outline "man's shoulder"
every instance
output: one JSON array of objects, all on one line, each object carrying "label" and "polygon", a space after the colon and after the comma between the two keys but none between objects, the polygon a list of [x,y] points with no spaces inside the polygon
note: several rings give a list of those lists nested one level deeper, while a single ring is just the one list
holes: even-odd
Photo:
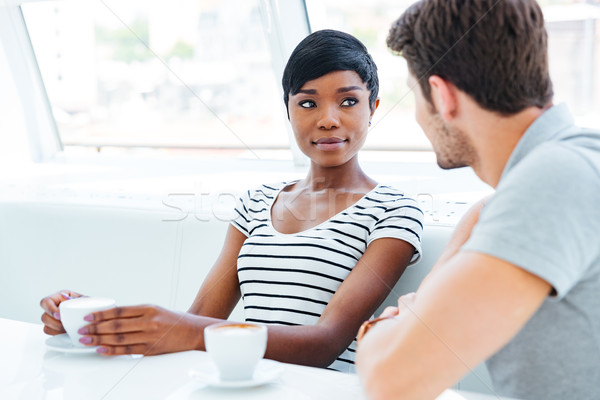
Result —
[{"label": "man's shoulder", "polygon": [[522,178],[539,179],[549,175],[557,179],[570,179],[576,177],[580,179],[589,179],[593,183],[600,184],[600,134],[592,131],[578,131],[578,133],[566,135],[557,140],[549,141],[539,145],[523,158],[511,173],[520,175]]},{"label": "man's shoulder", "polygon": [[580,128],[580,129],[562,138],[558,142],[556,147],[559,147],[562,151],[571,153],[578,158],[581,163],[589,164],[588,166],[595,170],[598,175],[600,175],[600,131]]},{"label": "man's shoulder", "polygon": [[[600,137],[590,139],[599,142],[599,147],[595,149],[567,139],[549,141],[539,145],[525,156],[503,177],[498,186],[495,194],[490,202],[504,210],[508,210],[526,220],[529,216],[546,217],[551,214],[558,215],[567,213],[566,206],[580,216],[582,210],[587,210],[597,215],[596,206],[600,201]],[[584,135],[581,140],[585,139]]]}]

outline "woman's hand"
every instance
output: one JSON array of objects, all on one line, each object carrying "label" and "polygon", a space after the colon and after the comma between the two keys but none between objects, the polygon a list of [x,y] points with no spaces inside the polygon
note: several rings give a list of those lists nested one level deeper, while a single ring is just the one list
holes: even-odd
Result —
[{"label": "woman's hand", "polygon": [[90,314],[84,318],[91,322],[78,332],[84,336],[79,340],[86,345],[100,346],[96,352],[106,355],[141,354],[151,355],[196,349],[203,336],[203,326],[199,326],[194,319],[200,318],[189,314],[170,311],[160,307],[151,305],[144,305],[140,306],[118,307]]},{"label": "woman's hand", "polygon": [[65,333],[64,327],[60,321],[59,303],[69,299],[84,296],[80,294],[69,290],[63,290],[43,298],[40,302],[40,305],[44,312],[41,317],[41,319],[44,324],[44,332],[49,335],[56,335]]}]

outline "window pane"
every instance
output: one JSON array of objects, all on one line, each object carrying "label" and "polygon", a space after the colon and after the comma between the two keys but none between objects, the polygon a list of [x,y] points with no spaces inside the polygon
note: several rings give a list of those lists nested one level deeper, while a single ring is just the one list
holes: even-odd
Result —
[{"label": "window pane", "polygon": [[572,1],[547,1],[544,10],[547,29],[549,33],[549,52],[550,70],[553,81],[555,94],[555,103],[567,102],[571,110],[576,116],[578,121],[581,125],[593,127],[600,127],[600,75],[600,1],[595,5]]},{"label": "window pane", "polygon": [[[368,2],[357,0],[306,0],[311,27],[313,31],[326,28],[342,30],[358,37],[368,48],[379,68],[381,104],[374,118],[374,125],[364,148],[395,148],[399,149],[430,148],[430,144],[414,120],[414,109],[413,96],[406,84],[407,72],[404,60],[391,54],[385,44],[389,27],[414,0],[373,0]],[[555,103],[567,102],[579,123],[585,126],[600,127],[600,75],[600,1],[586,3],[570,0],[543,0],[539,1],[544,11],[549,38],[549,50],[550,72],[554,83]]]},{"label": "window pane", "polygon": [[0,85],[1,89],[0,100],[0,144],[0,163],[5,163],[0,173],[0,177],[9,176],[15,172],[9,168],[5,168],[9,165],[8,161],[19,161],[28,160],[31,158],[29,146],[27,139],[27,133],[21,100],[14,82],[13,73],[2,42],[0,39]]},{"label": "window pane", "polygon": [[258,1],[240,0],[165,0],[91,1],[71,0],[24,4],[23,10],[34,48],[64,146],[80,144],[98,146],[109,145],[186,147],[232,147],[237,148],[288,147],[284,113],[278,81],[273,73],[270,53],[263,28]]}]

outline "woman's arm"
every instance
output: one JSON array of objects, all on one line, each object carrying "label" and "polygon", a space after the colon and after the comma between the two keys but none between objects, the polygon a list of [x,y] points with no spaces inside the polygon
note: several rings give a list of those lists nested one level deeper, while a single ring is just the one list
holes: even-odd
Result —
[{"label": "woman's arm", "polygon": [[241,296],[239,282],[237,272],[237,259],[241,248],[247,237],[230,223],[223,247],[220,254],[211,270],[204,280],[198,292],[194,301],[188,310],[188,313],[209,317],[223,319],[227,319],[237,304]]},{"label": "woman's arm", "polygon": [[[370,317],[389,293],[407,266],[413,254],[413,246],[399,239],[383,238],[371,243],[353,270],[336,292],[315,326],[268,326],[268,344],[265,357],[285,362],[321,367],[327,367],[344,351],[354,338],[361,323]],[[242,241],[237,235],[244,236],[231,226],[226,243],[217,262],[205,281],[188,313],[176,313],[154,306],[124,307],[94,313],[95,322],[90,325],[90,345],[101,345],[106,354],[128,354],[133,353],[156,354],[194,349],[204,350],[203,328],[226,317],[240,297],[235,264]]]},{"label": "woman's arm", "polygon": [[[444,264],[459,252],[461,248],[468,240],[474,227],[478,221],[480,213],[484,206],[491,196],[491,195],[480,200],[471,206],[463,216],[457,225],[449,241],[438,259],[430,271],[425,277],[419,286],[421,286],[429,279],[433,272],[438,270],[440,265]],[[394,317],[404,310],[411,307],[415,298],[415,293],[409,293],[399,297],[397,307],[387,307],[377,320],[373,321],[365,322],[365,327],[361,330],[363,334],[374,325],[387,318]],[[359,341],[363,335],[360,335]]]},{"label": "woman's arm", "polygon": [[370,318],[389,293],[406,268],[412,257],[414,249],[412,245],[402,240],[383,237],[372,242],[352,271],[335,293],[316,325],[312,326],[269,326],[267,351],[265,357],[291,363],[320,367],[328,367],[350,345],[363,321]]}]

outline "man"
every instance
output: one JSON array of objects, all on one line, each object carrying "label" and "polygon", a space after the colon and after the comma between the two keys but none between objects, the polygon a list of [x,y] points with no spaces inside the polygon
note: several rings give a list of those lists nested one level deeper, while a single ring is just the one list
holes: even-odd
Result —
[{"label": "man", "polygon": [[541,11],[535,0],[423,0],[410,7],[393,25],[388,38],[388,46],[406,58],[410,72],[409,84],[415,92],[417,120],[432,143],[439,165],[445,169],[469,166],[496,191],[485,204],[479,204],[464,217],[444,253],[415,294],[400,298],[397,309],[386,310],[386,316],[394,316],[373,326],[359,343],[356,365],[367,395],[374,399],[432,399],[452,385],[481,361],[486,360],[496,394],[525,399],[600,399],[600,134],[575,127],[565,105],[553,106],[547,58],[547,36]]}]

